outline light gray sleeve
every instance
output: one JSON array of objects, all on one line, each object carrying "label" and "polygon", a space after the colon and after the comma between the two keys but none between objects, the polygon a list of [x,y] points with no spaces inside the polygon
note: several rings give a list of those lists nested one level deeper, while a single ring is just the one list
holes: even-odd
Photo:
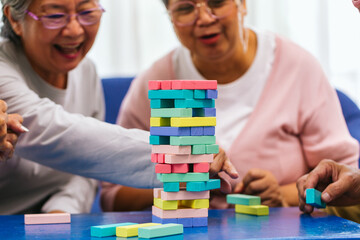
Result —
[{"label": "light gray sleeve", "polygon": [[58,170],[128,186],[150,188],[161,185],[156,178],[154,166],[150,161],[151,149],[148,143],[149,132],[133,129],[125,129],[119,126],[108,124],[92,118],[66,112],[62,107],[45,98],[41,98],[31,90],[27,86],[22,80],[22,76],[14,70],[0,64],[0,98],[6,101],[11,112],[16,112],[22,115],[24,119],[24,125],[31,131],[20,136],[15,152],[20,156]]}]

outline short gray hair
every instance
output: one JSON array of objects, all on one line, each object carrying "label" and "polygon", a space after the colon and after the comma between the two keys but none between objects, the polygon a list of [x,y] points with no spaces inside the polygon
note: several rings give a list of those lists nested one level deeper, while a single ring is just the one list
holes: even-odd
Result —
[{"label": "short gray hair", "polygon": [[12,27],[9,21],[5,15],[4,12],[5,7],[8,6],[10,7],[10,13],[14,20],[19,21],[23,20],[25,16],[27,10],[32,0],[1,0],[2,8],[2,12],[3,14],[2,19],[3,25],[1,29],[0,35],[5,38],[9,39],[13,42],[17,44],[21,43],[19,36],[17,36]]},{"label": "short gray hair", "polygon": [[170,0],[162,0],[166,7],[168,7],[169,1]]}]

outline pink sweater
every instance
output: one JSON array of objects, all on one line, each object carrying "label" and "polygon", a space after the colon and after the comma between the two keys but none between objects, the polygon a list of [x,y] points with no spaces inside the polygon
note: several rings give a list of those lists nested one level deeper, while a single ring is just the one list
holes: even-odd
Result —
[{"label": "pink sweater", "polygon": [[[357,167],[359,148],[357,141],[350,136],[344,120],[336,93],[327,80],[318,62],[307,52],[293,43],[277,36],[274,64],[259,101],[245,126],[230,148],[227,154],[239,172],[240,176],[236,181],[228,179],[233,185],[241,180],[250,168],[259,168],[271,171],[281,185],[292,183],[316,166],[322,159],[330,159]],[[149,130],[150,102],[147,97],[147,80],[160,80],[175,79],[172,63],[172,52],[156,62],[147,71],[134,80],[122,105],[118,123],[127,128],[139,128]],[[119,186],[110,185],[103,190],[103,197],[107,198],[109,204],[112,204],[114,196],[114,188],[119,188]]]}]

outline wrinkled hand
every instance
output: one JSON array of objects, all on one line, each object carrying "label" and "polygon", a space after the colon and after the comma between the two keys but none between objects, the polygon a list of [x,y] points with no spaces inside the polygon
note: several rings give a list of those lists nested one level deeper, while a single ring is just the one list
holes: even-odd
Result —
[{"label": "wrinkled hand", "polygon": [[210,177],[213,177],[214,176],[221,171],[223,171],[227,173],[231,178],[235,179],[239,177],[239,175],[236,169],[233,165],[230,160],[227,156],[224,150],[220,148],[219,151],[219,153],[214,155],[214,161],[211,163],[209,173],[210,173]]},{"label": "wrinkled hand", "polygon": [[300,210],[306,213],[310,213],[313,211],[313,207],[306,204],[305,190],[309,188],[315,188],[320,191],[322,191],[321,199],[329,205],[338,206],[346,206],[360,204],[360,169],[355,169],[345,165],[337,163],[331,160],[324,160],[319,163],[317,167],[308,174],[301,177],[297,182],[297,186],[299,197],[299,206]]},{"label": "wrinkled hand", "polygon": [[234,193],[241,193],[249,195],[255,195],[261,197],[262,204],[272,207],[287,206],[283,198],[281,193],[279,184],[274,176],[270,171],[259,169],[251,169],[245,176],[242,182],[238,183],[234,189]]}]

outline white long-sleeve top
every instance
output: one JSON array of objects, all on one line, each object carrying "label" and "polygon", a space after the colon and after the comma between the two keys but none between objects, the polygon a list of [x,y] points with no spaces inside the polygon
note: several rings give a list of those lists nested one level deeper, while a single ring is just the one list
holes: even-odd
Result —
[{"label": "white long-sleeve top", "polygon": [[[104,106],[101,84],[93,64],[87,58],[76,68],[68,73],[68,82],[66,90],[57,89],[48,84],[35,73],[20,47],[16,48],[12,43],[5,41],[0,44],[0,98],[6,101],[8,105],[8,113],[20,113],[24,119],[24,125],[31,130],[20,137],[16,147],[15,156],[4,164],[0,164],[0,213],[7,214],[6,209],[12,209],[16,212],[20,212],[27,208],[34,207],[48,195],[56,196],[55,186],[62,191],[66,191],[65,187],[70,184],[70,179],[78,183],[82,181],[79,177],[74,178],[66,172],[125,185],[137,187],[150,187],[159,186],[153,166],[150,162],[151,151],[148,142],[148,132],[137,130],[128,130],[118,126],[105,123],[94,118],[103,118]],[[49,198],[45,203],[43,211],[49,211],[48,204],[51,200],[55,205],[63,202]],[[67,199],[68,193],[57,195],[63,199]],[[32,201],[25,199],[30,194]],[[17,201],[20,193],[21,201]]]}]

